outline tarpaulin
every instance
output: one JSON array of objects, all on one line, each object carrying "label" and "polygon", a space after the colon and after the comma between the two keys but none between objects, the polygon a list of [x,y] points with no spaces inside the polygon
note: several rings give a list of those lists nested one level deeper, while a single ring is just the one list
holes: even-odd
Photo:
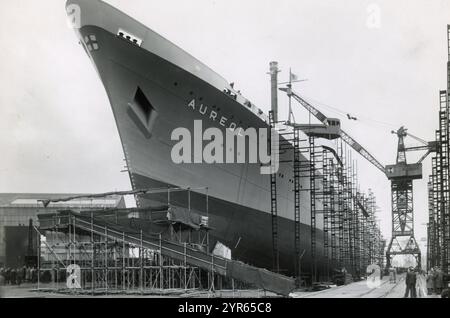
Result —
[{"label": "tarpaulin", "polygon": [[251,266],[238,261],[229,261],[227,264],[227,275],[234,278],[234,279],[249,283],[260,289],[275,292],[275,293],[287,296],[295,289],[295,282],[293,278],[274,273],[267,270]]},{"label": "tarpaulin", "polygon": [[207,227],[207,219],[205,223],[205,217],[199,214],[184,208],[172,206],[170,206],[167,213],[167,219],[173,222],[177,222],[190,227],[197,230],[201,227]]}]

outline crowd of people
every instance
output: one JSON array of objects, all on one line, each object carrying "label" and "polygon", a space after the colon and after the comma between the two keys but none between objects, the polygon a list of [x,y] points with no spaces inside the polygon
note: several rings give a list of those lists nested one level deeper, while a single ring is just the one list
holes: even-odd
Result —
[{"label": "crowd of people", "polygon": [[407,271],[405,280],[406,288],[404,297],[407,298],[425,297],[428,295],[434,295],[432,294],[441,295],[444,288],[444,274],[439,267],[435,267],[426,273],[426,272],[419,269],[415,269],[411,266]]},{"label": "crowd of people", "polygon": [[436,294],[440,296],[442,292],[444,287],[444,274],[442,270],[438,267],[437,266],[433,268],[427,273],[426,284],[427,282],[427,290],[429,295]]},{"label": "crowd of people", "polygon": [[4,285],[19,285],[19,286],[23,283],[36,283],[38,275],[36,268],[23,266],[19,268],[0,268],[0,279]]}]

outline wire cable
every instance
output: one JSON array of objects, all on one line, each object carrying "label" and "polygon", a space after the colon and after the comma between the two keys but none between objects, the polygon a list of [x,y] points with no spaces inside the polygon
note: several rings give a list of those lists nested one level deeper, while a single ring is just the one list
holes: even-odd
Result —
[{"label": "wire cable", "polygon": [[[314,99],[307,96],[302,95],[302,99],[303,98],[307,100],[310,100],[315,104],[319,105],[324,108],[333,113],[341,116],[345,118],[346,118],[349,113],[338,108],[324,103]],[[363,116],[357,116],[357,120],[368,124],[375,124],[381,126],[388,127],[391,129],[400,127],[400,125],[397,125],[390,123],[378,120]]]}]

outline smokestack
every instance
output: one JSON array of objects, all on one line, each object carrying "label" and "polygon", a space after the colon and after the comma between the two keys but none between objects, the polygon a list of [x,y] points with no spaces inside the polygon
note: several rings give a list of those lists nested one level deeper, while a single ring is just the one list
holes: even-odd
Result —
[{"label": "smokestack", "polygon": [[271,109],[273,112],[273,117],[275,122],[279,121],[278,120],[278,83],[277,78],[279,70],[278,69],[278,62],[272,61],[270,64],[271,87]]}]

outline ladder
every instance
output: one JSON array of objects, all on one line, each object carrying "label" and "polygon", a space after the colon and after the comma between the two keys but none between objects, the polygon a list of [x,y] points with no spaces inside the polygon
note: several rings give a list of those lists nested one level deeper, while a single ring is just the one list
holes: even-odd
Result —
[{"label": "ladder", "polygon": [[[270,179],[271,205],[272,236],[273,258],[273,269],[277,274],[279,271],[279,260],[278,237],[278,228],[277,205],[277,193],[276,174],[271,170]],[[269,113],[269,120],[270,130],[275,129],[274,113],[271,110]],[[278,149],[272,147],[272,141],[271,134],[272,136],[271,130],[268,134],[269,138],[268,137],[269,142],[268,149],[270,149],[270,155],[274,151],[278,151]]]},{"label": "ladder", "polygon": [[295,266],[297,277],[301,278],[301,266],[300,235],[300,173],[301,168],[300,155],[300,138],[298,129],[294,129],[294,160],[293,164],[294,180],[294,210],[295,242]]},{"label": "ladder", "polygon": [[316,248],[316,187],[316,176],[315,172],[316,168],[315,159],[315,138],[310,135],[309,140],[310,168],[310,214],[311,224],[310,228],[311,234],[311,280],[313,285],[316,281],[317,277],[317,271]]}]

